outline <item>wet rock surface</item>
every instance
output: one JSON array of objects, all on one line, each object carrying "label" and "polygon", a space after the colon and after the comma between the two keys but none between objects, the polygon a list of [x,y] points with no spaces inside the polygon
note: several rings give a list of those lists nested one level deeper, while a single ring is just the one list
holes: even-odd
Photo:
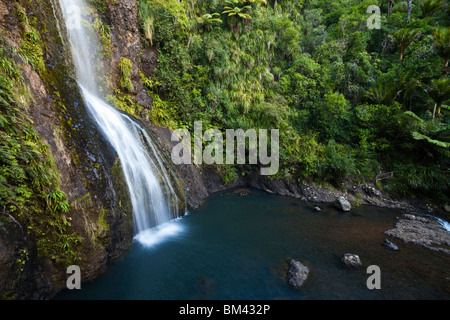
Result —
[{"label": "wet rock surface", "polygon": [[384,239],[382,243],[387,249],[391,250],[396,251],[398,250],[398,246],[396,245],[392,242],[387,239]]},{"label": "wet rock surface", "polygon": [[347,266],[350,267],[357,268],[362,266],[362,264],[360,258],[357,254],[345,253],[341,259],[342,263]]},{"label": "wet rock surface", "polygon": [[394,228],[384,232],[384,234],[401,240],[406,243],[416,244],[431,250],[436,251],[443,252],[450,255],[450,232],[441,226],[438,222],[431,218],[428,218],[411,214],[403,214],[396,223]]},{"label": "wet rock surface", "polygon": [[[45,48],[43,56],[45,71],[34,68],[18,55],[14,59],[20,67],[31,101],[24,111],[33,124],[41,139],[47,143],[55,164],[55,169],[59,175],[60,188],[66,195],[70,208],[66,215],[70,220],[70,233],[80,235],[80,241],[69,249],[77,252],[80,257],[78,263],[83,272],[83,281],[93,280],[101,274],[113,260],[122,255],[131,246],[133,235],[133,226],[128,191],[124,185],[124,178],[117,167],[115,152],[103,139],[84,108],[80,107],[82,103],[77,84],[74,80],[71,59],[66,47],[61,45],[64,40],[64,27],[55,20],[61,13],[57,10],[53,11],[53,2],[46,0],[33,2],[32,6],[24,1],[0,0],[0,30],[3,35],[7,33],[9,45],[20,47],[22,25],[15,15],[10,13],[21,9],[34,23],[35,28]],[[0,274],[0,298],[15,299],[48,299],[65,286],[66,277],[65,268],[50,256],[42,255],[42,244],[38,246],[35,238],[27,236],[26,221],[20,221],[22,231],[17,229],[20,224],[9,221],[8,216],[0,213]],[[9,12],[8,19],[1,19]],[[22,266],[18,268],[18,260]]]},{"label": "wet rock surface", "polygon": [[295,288],[299,288],[303,286],[308,277],[310,270],[300,262],[292,259],[290,259],[289,262],[289,268],[287,274],[286,279],[289,285]]},{"label": "wet rock surface", "polygon": [[348,201],[344,196],[338,196],[334,202],[334,205],[340,210],[346,212],[350,211],[351,209],[351,205]]}]

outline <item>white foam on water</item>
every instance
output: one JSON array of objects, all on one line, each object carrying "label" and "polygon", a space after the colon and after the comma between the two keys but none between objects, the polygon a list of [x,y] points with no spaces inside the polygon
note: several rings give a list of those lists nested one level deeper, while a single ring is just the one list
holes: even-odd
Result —
[{"label": "white foam on water", "polygon": [[450,223],[440,218],[435,217],[437,218],[436,219],[441,226],[445,229],[450,232]]},{"label": "white foam on water", "polygon": [[153,247],[157,245],[162,243],[170,238],[180,235],[184,230],[184,229],[180,223],[177,223],[178,220],[168,222],[153,228],[147,229],[138,233],[134,238],[137,241],[142,245],[147,248]]},{"label": "white foam on water", "polygon": [[439,218],[435,216],[430,214],[427,214],[413,213],[420,216],[424,216],[435,220],[446,230],[450,232],[450,223],[447,221],[441,218]]}]

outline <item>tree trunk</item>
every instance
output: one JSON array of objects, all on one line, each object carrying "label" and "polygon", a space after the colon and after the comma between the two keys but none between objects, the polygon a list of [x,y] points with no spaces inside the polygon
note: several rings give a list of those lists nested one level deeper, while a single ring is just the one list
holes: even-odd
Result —
[{"label": "tree trunk", "polygon": [[435,103],[434,109],[433,112],[433,119],[434,121],[435,117],[437,106],[439,104]]},{"label": "tree trunk", "polygon": [[406,0],[407,4],[407,20],[408,22],[411,16],[412,6],[412,0]]},{"label": "tree trunk", "polygon": [[439,103],[437,106],[437,114],[440,115],[441,113],[441,107],[443,103]]}]

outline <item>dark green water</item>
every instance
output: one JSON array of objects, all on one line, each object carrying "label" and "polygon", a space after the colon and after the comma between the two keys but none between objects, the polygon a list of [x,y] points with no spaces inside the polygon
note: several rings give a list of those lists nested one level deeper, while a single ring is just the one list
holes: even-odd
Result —
[{"label": "dark green water", "polygon": [[[248,196],[240,196],[230,191],[211,196],[203,207],[170,224],[177,232],[151,247],[145,247],[137,240],[125,256],[110,267],[104,275],[92,283],[83,283],[81,290],[60,292],[56,299],[161,299],[168,300],[189,299],[230,300],[353,299],[450,299],[450,257],[442,253],[438,253],[413,245],[407,245],[396,239],[390,239],[401,248],[396,252],[387,249],[380,244],[386,237],[381,233],[393,227],[400,211],[368,207],[354,208],[351,213],[338,212],[331,206],[321,205],[323,210],[319,213],[313,210],[314,205],[290,198],[272,195],[253,189]],[[287,258],[296,258],[311,269],[309,279],[301,289],[293,289],[286,284]],[[369,265],[378,265],[381,270],[381,290],[369,290],[365,284],[369,275],[365,271]],[[364,268],[350,269],[342,265],[340,258],[345,253],[359,254]]]}]

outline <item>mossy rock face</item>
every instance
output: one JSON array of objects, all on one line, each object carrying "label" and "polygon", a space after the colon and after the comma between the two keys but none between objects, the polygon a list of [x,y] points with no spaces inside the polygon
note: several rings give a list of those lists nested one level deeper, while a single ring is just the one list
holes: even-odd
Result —
[{"label": "mossy rock face", "polygon": [[[11,288],[7,291],[0,292],[0,300],[9,300],[21,298],[29,298],[23,295],[27,289],[32,292],[34,289],[29,287],[34,285],[26,280],[30,276],[32,255],[33,249],[33,245],[31,241],[24,237],[24,230],[10,219],[5,216],[0,216],[0,288]],[[10,257],[15,257],[15,259],[10,259]],[[17,288],[16,291],[12,289]]]},{"label": "mossy rock face", "polygon": [[[28,31],[22,30],[23,26],[15,13],[6,21],[7,26],[0,24],[1,35],[6,37],[11,46],[21,47],[25,44],[29,51],[24,53],[30,60],[26,61],[17,55],[17,62],[22,68],[22,74],[29,87],[30,102],[27,106],[26,113],[41,138],[48,143],[59,178],[60,189],[66,194],[70,209],[64,215],[70,223],[65,233],[66,238],[78,241],[68,243],[70,252],[78,259],[72,261],[65,259],[67,247],[56,252],[51,238],[43,238],[39,241],[30,236],[24,222],[20,221],[23,230],[18,231],[18,224],[10,221],[0,221],[0,239],[4,240],[0,245],[5,258],[0,266],[0,274],[7,272],[9,281],[0,283],[0,297],[11,299],[42,299],[49,298],[64,287],[67,279],[66,264],[70,262],[81,266],[83,281],[91,280],[103,272],[108,264],[127,250],[132,242],[133,233],[132,210],[124,180],[116,154],[109,144],[105,141],[86,111],[75,78],[70,54],[62,43],[68,43],[67,39],[62,39],[63,27],[55,19],[55,15],[60,17],[60,13],[52,9],[53,2],[49,0],[36,1],[22,0],[0,0],[0,7],[5,7],[12,11],[22,8]],[[28,64],[32,57],[38,57],[39,63]],[[35,36],[23,38],[31,31]],[[15,268],[21,272],[10,273]],[[19,233],[22,240],[16,241]]]},{"label": "mossy rock face", "polygon": [[[0,283],[0,297],[7,299],[49,299],[58,291],[65,288],[67,264],[77,264],[81,267],[83,281],[89,281],[103,273],[111,261],[121,256],[131,245],[134,233],[132,207],[121,164],[115,151],[102,135],[84,107],[84,103],[75,79],[75,73],[61,13],[52,0],[0,0],[0,9],[8,8],[8,18],[0,23],[1,34],[13,46],[22,49],[23,56],[17,55],[16,59],[22,70],[22,74],[28,86],[26,114],[39,136],[48,144],[58,178],[59,189],[66,194],[69,207],[63,218],[70,222],[64,234],[70,251],[70,260],[65,250],[59,250],[51,238],[34,239],[27,231],[26,224],[23,233],[15,222],[0,220],[0,246],[7,258],[8,268],[0,264],[0,274],[7,272],[8,281]],[[130,4],[131,14],[118,3],[100,4],[101,0],[90,2],[100,6],[97,13],[111,26],[119,26],[111,29],[112,38],[111,49],[116,51],[110,63],[101,62],[108,67],[107,76],[113,86],[120,87],[116,57],[123,57],[131,61],[132,70],[125,70],[134,88],[127,94],[141,117],[144,109],[151,107],[151,99],[143,93],[143,86],[138,74],[140,45],[137,18],[137,3]],[[158,148],[178,198],[179,215],[183,215],[186,209],[186,188],[170,159],[170,146],[161,142],[157,132],[148,127],[148,123],[141,123],[148,131]],[[133,29],[132,37],[117,37],[126,29]]]}]

